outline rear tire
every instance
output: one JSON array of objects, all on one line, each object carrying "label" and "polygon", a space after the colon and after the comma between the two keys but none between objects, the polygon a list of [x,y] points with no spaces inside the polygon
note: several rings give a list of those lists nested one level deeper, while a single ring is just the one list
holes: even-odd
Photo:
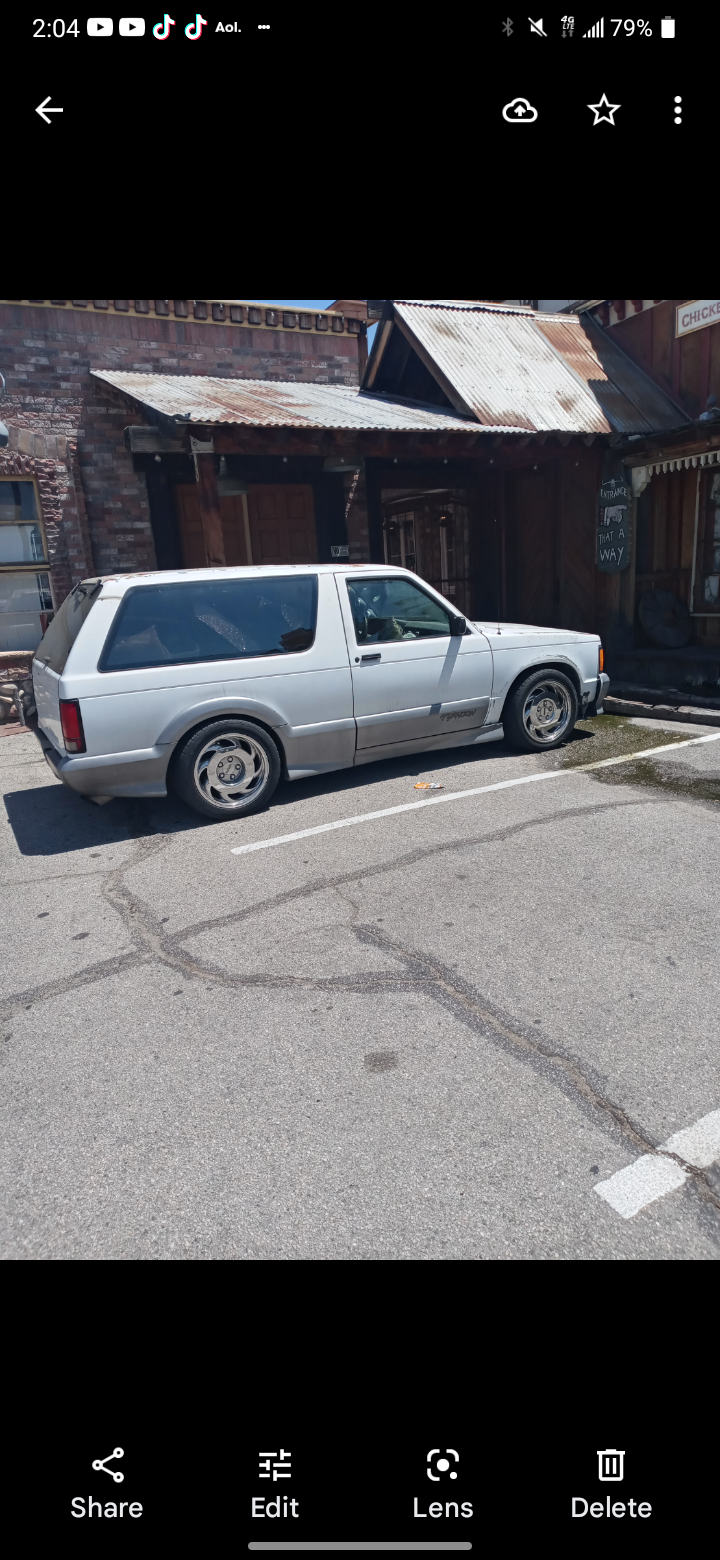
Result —
[{"label": "rear tire", "polygon": [[173,757],[168,775],[169,784],[187,804],[205,816],[220,821],[247,815],[258,810],[269,802],[277,786],[282,769],[277,745],[265,730],[252,722],[241,718],[224,718],[203,726],[189,735]]},{"label": "rear tire", "polygon": [[578,714],[578,695],[573,683],[565,674],[549,668],[540,668],[524,679],[510,696],[502,715],[505,736],[512,745],[524,751],[545,752],[558,747],[571,736]]}]

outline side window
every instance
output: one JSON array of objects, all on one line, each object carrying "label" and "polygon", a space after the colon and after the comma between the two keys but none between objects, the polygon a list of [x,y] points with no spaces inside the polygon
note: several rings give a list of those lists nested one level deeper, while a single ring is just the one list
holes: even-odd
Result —
[{"label": "side window", "polygon": [[314,642],[317,612],[317,576],[297,576],[290,578],[235,579],[135,587],[127,591],[112,626],[98,665],[101,672],[184,663],[299,653],[310,648]]},{"label": "side window", "polygon": [[413,583],[401,577],[390,577],[348,582],[348,590],[357,643],[364,643],[448,636],[450,632],[450,614],[442,605]]}]

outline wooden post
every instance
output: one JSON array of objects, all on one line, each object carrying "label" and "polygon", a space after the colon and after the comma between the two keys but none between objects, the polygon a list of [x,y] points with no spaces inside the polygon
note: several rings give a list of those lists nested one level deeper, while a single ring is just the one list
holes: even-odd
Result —
[{"label": "wooden post", "polygon": [[198,498],[208,567],[224,567],[226,561],[213,454],[198,454],[196,458],[198,474]]},{"label": "wooden post", "polygon": [[247,566],[253,566],[253,561],[251,537],[250,525],[247,494],[243,492],[241,496],[241,500],[243,515],[244,533],[246,552],[246,560]]}]

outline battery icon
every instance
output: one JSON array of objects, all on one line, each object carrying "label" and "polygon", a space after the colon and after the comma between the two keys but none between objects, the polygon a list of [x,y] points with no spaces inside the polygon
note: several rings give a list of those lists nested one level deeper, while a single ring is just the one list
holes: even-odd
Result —
[{"label": "battery icon", "polygon": [[661,19],[661,38],[675,38],[675,19],[668,17]]}]

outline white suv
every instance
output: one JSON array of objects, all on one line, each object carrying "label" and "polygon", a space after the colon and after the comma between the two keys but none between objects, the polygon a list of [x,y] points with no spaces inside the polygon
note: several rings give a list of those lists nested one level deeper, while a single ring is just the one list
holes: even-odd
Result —
[{"label": "white suv", "polygon": [[32,667],[39,737],[53,771],[62,782],[92,800],[165,795],[168,783],[194,808],[217,820],[253,811],[268,802],[282,773],[291,780],[413,752],[508,739],[525,750],[546,752],[569,738],[579,713],[597,713],[608,686],[598,635],[520,625],[467,623],[439,593],[408,571],[385,566],[310,566],[212,569],[115,576],[82,582],[67,598],[41,642]]}]

